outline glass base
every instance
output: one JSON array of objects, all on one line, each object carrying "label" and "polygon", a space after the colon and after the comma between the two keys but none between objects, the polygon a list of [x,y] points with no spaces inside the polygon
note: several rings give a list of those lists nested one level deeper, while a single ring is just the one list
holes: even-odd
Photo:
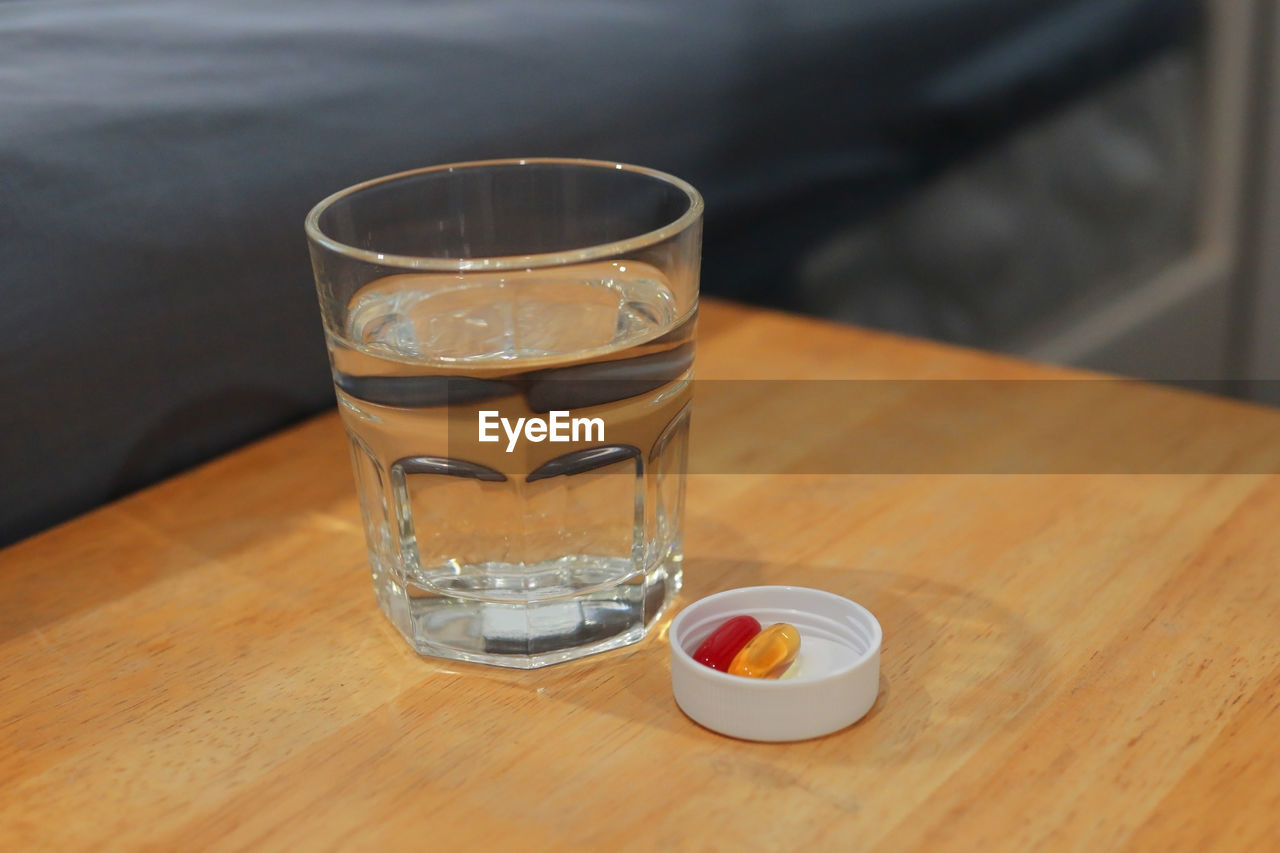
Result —
[{"label": "glass base", "polygon": [[427,656],[530,670],[637,643],[670,603],[681,586],[681,556],[675,553],[646,572],[633,571],[629,560],[579,555],[532,567],[508,567],[495,564],[467,567],[459,571],[401,580],[402,574],[373,568],[379,607],[416,651]]}]

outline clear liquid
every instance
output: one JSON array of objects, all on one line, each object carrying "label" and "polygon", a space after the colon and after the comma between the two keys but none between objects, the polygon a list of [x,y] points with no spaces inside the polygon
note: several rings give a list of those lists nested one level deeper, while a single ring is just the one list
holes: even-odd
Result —
[{"label": "clear liquid", "polygon": [[[575,268],[573,276],[529,273],[500,277],[392,276],[369,284],[351,299],[346,328],[329,337],[339,405],[350,438],[377,596],[383,611],[421,653],[529,668],[637,641],[665,607],[680,584],[680,530],[694,316],[677,312],[676,300],[653,268],[604,264]],[[505,433],[494,443],[479,442],[478,415],[482,409],[513,421],[559,410],[604,421],[604,437],[561,443],[520,441],[510,453]]]}]

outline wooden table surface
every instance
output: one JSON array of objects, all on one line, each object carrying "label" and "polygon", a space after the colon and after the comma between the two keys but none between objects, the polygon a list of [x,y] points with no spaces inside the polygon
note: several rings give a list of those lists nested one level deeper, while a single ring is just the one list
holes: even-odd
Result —
[{"label": "wooden table surface", "polygon": [[[885,633],[880,699],[863,722],[826,738],[794,744],[741,743],[706,731],[682,716],[670,693],[664,625],[636,647],[529,673],[416,657],[375,608],[345,445],[336,416],[327,414],[0,552],[0,849],[135,847],[419,849],[1044,849],[1280,849],[1280,476],[1280,413],[1155,386],[1104,383],[1106,411],[1157,412],[1172,451],[1212,438],[1225,455],[1175,473],[1088,473],[695,474],[689,479],[685,602],[726,588],[772,582],[817,586],[858,600],[879,617]],[[960,379],[1071,379],[1063,370],[712,302],[702,310],[698,369],[700,378]],[[759,440],[734,411],[698,400],[693,436],[699,452],[732,454]],[[1074,427],[1049,417],[1020,423],[978,412],[961,435],[990,450],[1021,429],[1068,445]]]}]

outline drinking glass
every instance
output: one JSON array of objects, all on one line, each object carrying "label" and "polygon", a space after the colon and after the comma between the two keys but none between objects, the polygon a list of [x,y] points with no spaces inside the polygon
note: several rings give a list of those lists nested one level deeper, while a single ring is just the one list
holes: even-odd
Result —
[{"label": "drinking glass", "polygon": [[338,405],[350,445],[376,598],[386,616],[419,653],[525,669],[636,643],[660,615],[681,585],[683,511],[703,202],[694,187],[671,175],[625,164],[567,159],[520,159],[435,166],[368,181],[327,197],[308,214],[306,225]]}]

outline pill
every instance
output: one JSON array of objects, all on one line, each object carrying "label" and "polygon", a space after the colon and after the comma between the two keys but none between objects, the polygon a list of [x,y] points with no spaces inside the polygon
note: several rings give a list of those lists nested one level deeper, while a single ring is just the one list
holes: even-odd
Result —
[{"label": "pill", "polygon": [[739,615],[729,619],[716,628],[697,648],[693,655],[695,660],[709,667],[723,672],[729,669],[730,664],[747,643],[761,631],[761,623],[750,615]]},{"label": "pill", "polygon": [[787,623],[775,623],[759,632],[735,655],[727,670],[729,674],[758,678],[777,678],[793,663],[799,651],[801,639],[798,630]]}]

